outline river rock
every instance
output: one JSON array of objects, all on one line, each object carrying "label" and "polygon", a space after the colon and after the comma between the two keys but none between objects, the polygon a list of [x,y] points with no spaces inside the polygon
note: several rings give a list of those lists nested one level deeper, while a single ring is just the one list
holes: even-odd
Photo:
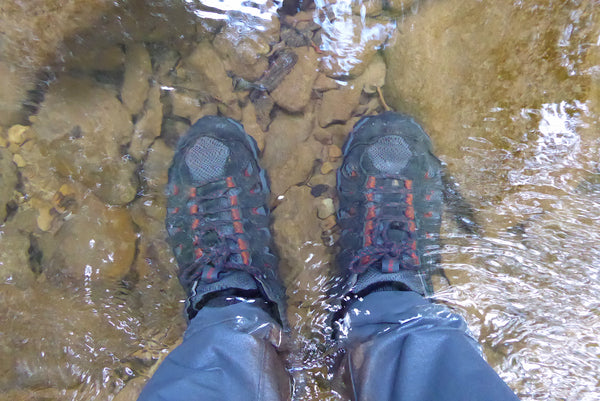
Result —
[{"label": "river rock", "polygon": [[152,194],[163,194],[168,180],[168,168],[170,167],[174,153],[174,149],[167,146],[163,140],[160,138],[153,143],[148,152],[142,168],[141,175],[145,182],[149,193]]},{"label": "river rock", "polygon": [[[273,165],[269,163],[267,168],[271,179],[271,190],[274,197],[283,193],[288,189],[305,181],[309,178],[314,168],[315,160],[319,158],[322,147],[322,145],[311,137],[307,140],[299,143],[288,155],[284,160],[279,159],[279,163]],[[267,147],[271,146],[271,142],[267,142]]]},{"label": "river rock", "polygon": [[252,102],[248,102],[248,103],[242,110],[242,123],[246,132],[256,140],[258,148],[261,152],[264,150],[265,142],[265,133],[258,123],[257,120],[257,115],[255,107]]},{"label": "river rock", "polygon": [[0,92],[0,126],[8,127],[19,122],[22,118],[22,107],[21,102],[26,96],[27,90],[34,86],[31,84],[33,75],[16,65],[0,60],[0,86],[2,89]]},{"label": "river rock", "polygon": [[269,20],[241,14],[230,20],[215,38],[213,44],[220,55],[227,70],[231,72],[236,76],[252,81],[257,81],[268,67],[268,60],[266,56],[271,51],[271,45],[279,41],[279,18],[274,14]]},{"label": "river rock", "polygon": [[0,148],[0,225],[6,217],[7,211],[7,204],[13,197],[13,193],[17,183],[18,182],[16,165],[12,162],[12,154],[5,148]]},{"label": "river rock", "polygon": [[27,234],[19,230],[19,227],[9,221],[0,231],[0,242],[2,245],[2,256],[0,259],[0,283],[5,284],[11,284],[15,285],[19,288],[26,288],[32,284],[35,280],[35,276],[29,265],[29,250],[30,242]]},{"label": "river rock", "polygon": [[125,63],[125,54],[121,46],[117,45],[112,45],[104,47],[92,48],[84,48],[85,44],[81,44],[81,48],[77,49],[69,49],[72,51],[73,57],[68,60],[68,68],[86,71],[110,71],[123,70]]},{"label": "river rock", "polygon": [[[321,48],[323,52],[320,65],[320,71],[330,77],[347,79],[361,75],[379,50],[395,31],[395,23],[390,20],[385,20],[370,18],[363,18],[354,14],[341,12],[331,23],[324,26],[322,35],[323,41]],[[352,34],[350,38],[346,35],[339,35],[339,32],[347,32]]]},{"label": "river rock", "polygon": [[28,129],[31,127],[17,124],[9,128],[8,133],[8,140],[11,144],[15,144],[19,146],[23,144],[26,140],[31,138],[31,133]]},{"label": "river rock", "polygon": [[340,84],[334,79],[327,77],[325,74],[319,73],[314,83],[313,88],[315,90],[323,92],[329,90],[336,89],[340,87]]},{"label": "river rock", "polygon": [[326,297],[326,289],[323,283],[329,275],[331,255],[322,243],[320,221],[317,217],[312,196],[308,186],[290,188],[281,202],[273,212],[273,227],[274,239],[281,257],[280,270],[284,282],[288,289],[288,316],[292,327],[300,327],[307,322],[302,323],[303,316],[307,316],[306,305],[310,308],[320,308],[320,299]]},{"label": "river rock", "polygon": [[285,109],[292,112],[299,112],[304,110],[309,102],[314,84],[318,74],[318,59],[317,54],[313,48],[306,47],[304,48],[297,48],[293,50],[298,56],[298,61],[289,73],[271,94],[276,104]]},{"label": "river rock", "polygon": [[132,139],[129,150],[130,155],[139,160],[144,156],[149,146],[161,133],[163,110],[162,104],[160,98],[161,93],[158,85],[155,85],[149,90],[144,112],[140,119],[136,123],[134,127]]},{"label": "river rock", "polygon": [[334,205],[333,200],[332,198],[323,198],[325,199],[320,199],[317,203],[317,217],[322,220],[323,220],[332,215],[335,213],[335,209]]},{"label": "river rock", "polygon": [[183,91],[178,90],[170,91],[169,96],[171,100],[172,109],[172,113],[177,116],[185,118],[191,121],[193,117],[198,113],[202,106],[197,96],[190,92],[190,93]]},{"label": "river rock", "polygon": [[90,194],[83,202],[79,210],[70,217],[56,234],[54,246],[49,248],[53,250],[50,254],[44,253],[43,264],[48,267],[44,272],[47,278],[61,281],[66,279],[80,285],[87,281],[114,282],[124,277],[128,272],[134,260],[136,236],[130,216],[126,209],[115,207],[108,207]]},{"label": "river rock", "polygon": [[223,104],[229,106],[237,102],[237,98],[232,90],[232,80],[227,74],[224,66],[218,54],[210,43],[206,42],[201,42],[195,48],[189,56],[184,59],[182,73],[186,82],[181,84],[190,89],[206,92],[211,95],[214,99]]},{"label": "river rock", "polygon": [[72,177],[90,188],[109,204],[125,204],[135,197],[137,187],[134,177],[135,164],[122,158],[121,150],[124,145],[131,140],[132,126],[130,115],[118,100],[114,91],[98,86],[88,80],[62,76],[50,87],[32,128],[40,147],[47,156],[56,172],[65,177]]},{"label": "river rock", "polygon": [[149,86],[149,79],[152,73],[152,68],[150,58],[148,52],[143,44],[134,43],[126,47],[125,62],[125,72],[123,84],[121,91],[121,96],[123,103],[128,109],[130,113],[136,115],[141,111],[148,94]]},{"label": "river rock", "polygon": [[[551,46],[543,43],[561,40],[561,33],[550,28],[570,24],[568,14],[554,13],[551,8],[539,7],[530,11],[517,7],[509,0],[494,2],[493,8],[479,2],[462,3],[458,0],[439,2],[425,2],[416,14],[407,16],[399,27],[392,45],[384,51],[388,71],[385,87],[386,98],[392,107],[413,115],[423,122],[437,149],[443,149],[449,154],[461,154],[464,143],[478,131],[493,109],[501,105],[506,116],[518,115],[524,108],[538,109],[542,103],[560,102],[566,99],[582,99],[574,80],[556,74],[566,74],[560,54],[548,53]],[[495,115],[481,136],[494,131],[492,142],[509,140],[522,141],[522,127],[516,126],[522,120],[512,117],[501,120]],[[538,39],[541,32],[547,32],[548,39]],[[507,10],[511,11],[511,18],[505,18]]]},{"label": "river rock", "polygon": [[382,87],[385,83],[386,71],[386,65],[384,60],[382,56],[376,55],[371,62],[367,67],[364,72],[357,80],[362,86],[364,92],[368,94],[372,94],[376,93],[377,89]]},{"label": "river rock", "polygon": [[413,9],[418,5],[421,0],[385,0],[386,9],[394,12],[405,13]]},{"label": "river rock", "polygon": [[362,90],[362,82],[350,81],[348,85],[338,90],[332,90],[324,93],[319,110],[318,119],[320,127],[325,127],[333,123],[343,123],[350,119],[355,108],[359,105],[359,101]]},{"label": "river rock", "polygon": [[292,115],[284,112],[279,112],[273,120],[267,134],[264,158],[265,163],[280,163],[285,161],[290,153],[292,153],[297,145],[309,138],[313,127],[315,123],[315,116],[312,112],[303,114],[296,114]]}]

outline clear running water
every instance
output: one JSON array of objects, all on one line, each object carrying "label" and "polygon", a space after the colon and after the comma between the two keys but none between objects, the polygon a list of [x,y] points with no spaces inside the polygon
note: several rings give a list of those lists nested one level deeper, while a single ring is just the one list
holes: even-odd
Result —
[{"label": "clear running water", "polygon": [[[600,398],[600,224],[600,134],[600,2],[535,0],[317,1],[293,17],[278,15],[279,4],[271,1],[80,1],[20,0],[0,7],[0,205],[8,211],[0,228],[0,399],[133,400],[166,354],[176,346],[185,327],[176,270],[163,226],[165,200],[162,190],[175,141],[199,116],[218,113],[241,120],[263,150],[262,164],[269,170],[273,189],[273,231],[282,257],[281,270],[287,286],[293,334],[285,353],[295,384],[295,400],[341,400],[331,388],[328,367],[334,357],[328,339],[326,294],[334,272],[336,228],[328,210],[343,138],[360,115],[384,110],[378,90],[392,108],[412,114],[422,122],[460,192],[474,210],[480,233],[468,235],[454,221],[455,210],[444,211],[442,266],[447,279],[437,279],[435,298],[463,314],[483,347],[486,358],[522,400],[595,400]],[[299,60],[268,99],[249,101],[249,87],[233,91],[233,83],[259,81],[275,49],[296,51]]]}]

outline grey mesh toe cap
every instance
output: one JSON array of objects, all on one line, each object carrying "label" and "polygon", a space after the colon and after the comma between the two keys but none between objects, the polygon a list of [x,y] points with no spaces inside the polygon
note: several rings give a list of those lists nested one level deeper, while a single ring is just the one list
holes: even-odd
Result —
[{"label": "grey mesh toe cap", "polygon": [[185,154],[185,163],[189,170],[194,181],[205,182],[223,176],[225,169],[225,165],[229,156],[230,152],[229,148],[221,142],[213,138],[206,136],[202,136],[196,142]]},{"label": "grey mesh toe cap", "polygon": [[384,173],[393,174],[399,174],[406,166],[412,154],[411,150],[406,142],[402,137],[395,135],[381,137],[371,146],[367,150],[368,157],[375,168]]}]

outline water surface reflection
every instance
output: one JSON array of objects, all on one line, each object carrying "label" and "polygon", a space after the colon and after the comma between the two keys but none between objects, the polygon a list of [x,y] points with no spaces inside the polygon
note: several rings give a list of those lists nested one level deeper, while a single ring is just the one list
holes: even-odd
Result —
[{"label": "water surface reflection", "polygon": [[[444,220],[442,264],[447,280],[438,277],[436,298],[465,315],[489,362],[524,400],[596,400],[600,395],[597,373],[600,369],[599,199],[600,15],[597,1],[502,0],[498,1],[315,1],[294,15],[283,15],[278,2],[174,1],[107,2],[87,0],[57,8],[50,1],[16,2],[0,12],[4,28],[0,59],[1,108],[0,113],[0,209],[0,267],[2,310],[0,391],[5,399],[133,399],[166,353],[176,345],[185,326],[174,261],[165,240],[163,185],[175,142],[196,119],[211,113],[237,118],[257,140],[272,181],[275,238],[281,254],[281,268],[288,290],[293,335],[286,349],[290,371],[295,380],[295,399],[341,399],[331,388],[329,369],[335,355],[329,342],[327,292],[331,285],[336,228],[331,209],[340,148],[349,129],[363,115],[381,112],[384,108],[379,92],[391,106],[420,118],[481,226],[481,235],[466,234],[454,223],[449,209]],[[274,79],[264,73],[278,68],[279,55],[294,53],[293,62]],[[255,83],[276,82],[265,92]],[[49,20],[56,30],[45,30]]]}]

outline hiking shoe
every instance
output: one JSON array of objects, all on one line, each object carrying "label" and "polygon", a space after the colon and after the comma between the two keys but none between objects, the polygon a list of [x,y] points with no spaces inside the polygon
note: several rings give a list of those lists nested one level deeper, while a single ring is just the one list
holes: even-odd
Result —
[{"label": "hiking shoe", "polygon": [[173,251],[179,266],[179,281],[188,294],[187,312],[190,319],[194,317],[199,309],[211,299],[222,294],[233,294],[247,298],[262,299],[272,306],[281,323],[285,322],[285,291],[277,273],[278,259],[272,249],[272,239],[269,227],[269,189],[265,173],[258,165],[258,150],[255,140],[246,134],[241,124],[230,119],[210,116],[197,121],[179,142],[169,172],[166,226]]},{"label": "hiking shoe", "polygon": [[342,293],[361,296],[383,287],[415,291],[423,295],[431,295],[433,291],[430,278],[431,269],[439,259],[439,238],[442,198],[441,163],[432,153],[430,138],[411,117],[392,112],[387,112],[381,115],[362,118],[355,126],[343,148],[344,160],[337,174],[337,187],[339,198],[338,223],[341,229],[340,241],[341,249],[336,261],[342,272]]}]

